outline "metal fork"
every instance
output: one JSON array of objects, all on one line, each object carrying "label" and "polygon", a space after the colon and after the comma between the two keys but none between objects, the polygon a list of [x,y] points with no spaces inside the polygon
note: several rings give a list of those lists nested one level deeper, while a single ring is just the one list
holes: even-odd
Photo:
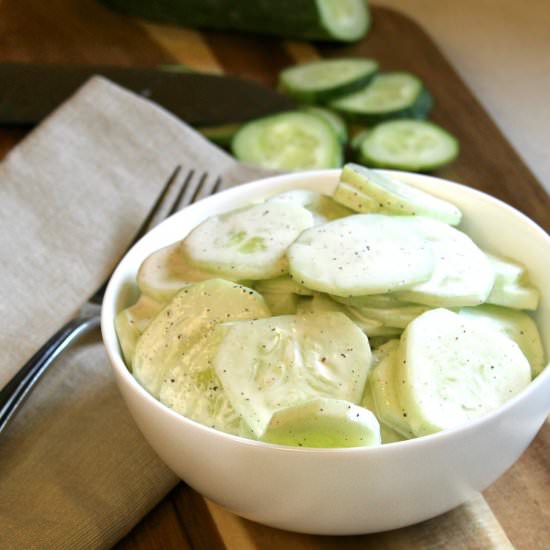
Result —
[{"label": "metal fork", "polygon": [[[0,433],[4,430],[16,412],[22,405],[38,381],[60,354],[82,335],[99,326],[100,322],[100,311],[104,293],[110,276],[81,308],[78,315],[63,326],[33,355],[0,392]],[[201,173],[191,170],[182,175],[181,166],[177,166],[167,181],[153,206],[134,238],[128,249],[147,232],[160,222],[180,209],[200,199],[218,192],[222,183],[221,178],[209,176],[207,172]]]}]

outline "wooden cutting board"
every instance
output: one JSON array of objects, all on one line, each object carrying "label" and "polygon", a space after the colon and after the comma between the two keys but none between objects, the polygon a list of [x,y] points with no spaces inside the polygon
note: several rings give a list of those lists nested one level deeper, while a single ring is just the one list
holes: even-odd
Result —
[{"label": "wooden cutting board", "polygon": [[[18,0],[0,0],[0,60],[63,63],[156,66],[161,64],[182,63],[199,70],[240,75],[271,85],[275,84],[278,71],[287,65],[320,57],[365,56],[377,58],[383,70],[401,69],[413,71],[422,78],[435,97],[436,103],[432,118],[460,138],[461,154],[457,161],[436,174],[482,190],[502,199],[525,213],[546,229],[550,230],[550,199],[519,157],[425,32],[409,19],[394,11],[373,7],[373,28],[363,42],[349,46],[322,45],[222,33],[198,32],[142,22],[114,14],[93,0],[52,0],[45,2]],[[253,549],[420,548],[484,549],[517,548],[529,550],[550,548],[550,425],[547,421],[527,451],[509,471],[475,500],[447,514],[412,527],[380,534],[345,538],[299,535],[268,528],[239,518],[208,502],[182,483],[118,545],[118,549],[186,548],[246,550]],[[0,128],[0,158],[26,134],[23,130]]]}]

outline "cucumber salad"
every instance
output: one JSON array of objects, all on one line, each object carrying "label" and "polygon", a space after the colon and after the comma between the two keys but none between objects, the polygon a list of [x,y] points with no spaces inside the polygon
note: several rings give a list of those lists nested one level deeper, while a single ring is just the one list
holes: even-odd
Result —
[{"label": "cucumber salad", "polygon": [[222,432],[271,443],[322,448],[372,446],[423,436],[462,425],[499,407],[524,389],[545,367],[545,355],[538,330],[530,312],[538,307],[539,293],[529,282],[526,268],[512,259],[496,256],[481,248],[459,228],[462,214],[456,206],[383,174],[353,163],[345,166],[332,197],[308,189],[294,189],[204,220],[181,240],[149,255],[138,270],[139,300],[116,316],[116,328],[124,360],[138,382],[153,396],[181,415]]}]

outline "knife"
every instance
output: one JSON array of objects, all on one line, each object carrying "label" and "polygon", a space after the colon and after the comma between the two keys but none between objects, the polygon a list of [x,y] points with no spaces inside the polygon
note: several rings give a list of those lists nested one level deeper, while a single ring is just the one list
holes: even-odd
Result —
[{"label": "knife", "polygon": [[162,106],[191,125],[212,125],[239,122],[294,108],[294,103],[289,98],[253,81],[231,76],[221,76],[203,73],[174,71],[170,69],[102,66],[11,63],[0,63],[0,124],[11,125],[35,125],[72,94],[93,75],[100,75]]}]

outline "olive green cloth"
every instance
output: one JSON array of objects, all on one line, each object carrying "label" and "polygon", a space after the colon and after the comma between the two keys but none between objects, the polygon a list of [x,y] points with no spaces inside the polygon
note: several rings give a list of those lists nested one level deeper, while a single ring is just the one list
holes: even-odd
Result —
[{"label": "olive green cloth", "polygon": [[[0,248],[3,259],[0,266],[0,388],[52,333],[75,314],[81,304],[103,282],[127,247],[176,164],[223,175],[225,185],[253,178],[258,171],[238,166],[233,159],[161,108],[97,76],[84,86],[15,148],[0,166]],[[126,533],[178,482],[172,472],[156,457],[135,426],[119,394],[98,331],[64,354],[50,370],[4,434],[0,435],[0,547],[4,550],[109,548]]]}]

